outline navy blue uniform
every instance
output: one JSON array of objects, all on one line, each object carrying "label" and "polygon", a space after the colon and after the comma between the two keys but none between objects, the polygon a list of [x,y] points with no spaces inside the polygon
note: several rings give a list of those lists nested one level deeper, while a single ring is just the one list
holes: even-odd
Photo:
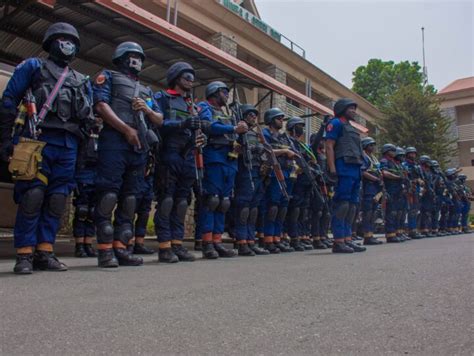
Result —
[{"label": "navy blue uniform", "polygon": [[[15,243],[15,248],[32,247],[44,243],[53,244],[60,225],[60,218],[65,208],[66,198],[75,187],[74,175],[79,142],[82,137],[81,128],[93,120],[92,109],[92,98],[90,84],[86,78],[74,70],[70,69],[58,96],[41,126],[41,133],[38,139],[47,143],[42,152],[43,161],[40,172],[46,179],[41,180],[36,178],[30,181],[16,181],[14,192],[15,202],[19,204],[14,231]],[[54,85],[64,69],[48,59],[31,58],[24,61],[17,66],[3,94],[3,109],[14,114],[27,89],[31,88],[36,100],[39,112],[49,92]],[[24,132],[23,136],[28,136],[29,132]]]},{"label": "navy blue uniform", "polygon": [[401,167],[395,160],[389,157],[385,157],[380,160],[381,170],[383,171],[387,171],[400,177],[400,179],[394,179],[384,178],[384,182],[386,189],[387,195],[385,215],[385,230],[386,236],[388,239],[395,237],[401,228],[400,223],[400,215],[403,209],[404,200],[403,196],[404,190]]},{"label": "navy blue uniform", "polygon": [[[362,229],[365,239],[368,239],[372,237],[375,229],[374,224],[375,214],[382,198],[382,187],[381,182],[375,181],[366,178],[362,178],[362,202],[361,206],[362,216]],[[375,156],[364,153],[364,163],[362,167],[362,171],[367,172],[376,177],[381,178],[380,162],[378,160]]]}]

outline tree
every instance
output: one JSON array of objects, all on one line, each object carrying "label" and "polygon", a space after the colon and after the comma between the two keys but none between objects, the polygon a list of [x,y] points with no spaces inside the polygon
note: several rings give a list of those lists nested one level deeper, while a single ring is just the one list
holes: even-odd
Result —
[{"label": "tree", "polygon": [[[420,67],[417,62],[403,61],[399,63],[395,63],[392,61],[383,61],[380,59],[370,59],[366,66],[359,66],[353,73],[353,90],[360,95],[379,108],[382,108],[392,94],[402,87],[409,85],[415,85],[421,89],[423,86],[424,77]],[[427,91],[434,93],[435,91],[432,86],[427,86]]]},{"label": "tree", "polygon": [[449,119],[443,116],[439,104],[439,100],[431,90],[421,87],[416,83],[401,87],[388,97],[386,102],[381,108],[386,117],[380,120],[380,124],[383,129],[381,136],[383,142],[389,142],[401,146],[415,146],[420,154],[426,154],[439,161],[443,167],[456,152],[456,139],[450,135],[451,123]]}]

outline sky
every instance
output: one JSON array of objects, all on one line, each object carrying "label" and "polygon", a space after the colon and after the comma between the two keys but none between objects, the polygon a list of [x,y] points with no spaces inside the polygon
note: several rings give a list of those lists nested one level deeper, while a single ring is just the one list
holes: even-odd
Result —
[{"label": "sky", "polygon": [[352,87],[352,73],[358,66],[367,64],[369,59],[378,58],[385,60],[418,62],[422,66],[422,44],[421,27],[425,27],[425,52],[429,83],[439,90],[456,79],[474,76],[474,0],[456,1],[426,1],[404,0],[395,1],[385,0],[372,1],[310,0],[255,0],[262,20],[306,50],[306,59],[348,87]]}]

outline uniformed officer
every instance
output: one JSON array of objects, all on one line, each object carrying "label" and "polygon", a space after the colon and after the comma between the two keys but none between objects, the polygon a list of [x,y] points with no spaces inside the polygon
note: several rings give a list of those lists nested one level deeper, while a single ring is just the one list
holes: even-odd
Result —
[{"label": "uniformed officer", "polygon": [[426,237],[435,237],[436,235],[431,233],[432,221],[432,208],[435,202],[434,177],[431,167],[431,158],[426,155],[422,155],[419,160],[420,165],[422,169],[424,184],[424,192],[420,200],[420,232]]},{"label": "uniformed officer", "polygon": [[232,204],[235,215],[234,219],[235,223],[234,231],[236,240],[238,245],[238,252],[239,256],[267,255],[268,251],[257,246],[255,242],[256,226],[258,214],[258,208],[264,194],[264,179],[267,173],[265,170],[261,169],[264,164],[264,152],[255,128],[258,118],[259,112],[253,105],[245,104],[240,106],[239,110],[243,119],[249,127],[249,131],[240,135],[239,142],[242,148],[242,153],[239,157],[238,162],[238,170],[235,182],[234,198]]},{"label": "uniformed officer", "polygon": [[387,194],[385,216],[385,230],[387,243],[395,243],[402,242],[405,240],[396,235],[399,228],[399,215],[402,209],[403,201],[403,174],[401,170],[401,166],[395,161],[396,149],[395,145],[389,143],[383,145],[382,150],[383,157],[380,161],[381,169],[383,173],[384,183]]},{"label": "uniformed officer", "polygon": [[400,209],[397,214],[397,231],[396,233],[398,238],[404,241],[412,239],[406,234],[406,225],[405,223],[407,218],[409,189],[411,188],[411,183],[408,177],[408,171],[404,165],[406,152],[403,148],[398,146],[395,155],[394,159],[398,166],[402,176],[402,191]]},{"label": "uniformed officer", "polygon": [[459,228],[459,224],[462,208],[461,198],[460,194],[460,190],[457,184],[457,172],[456,168],[448,168],[445,172],[447,188],[451,195],[452,202],[449,206],[448,211],[449,211],[448,226],[448,230],[451,234],[455,235],[461,233]]},{"label": "uniformed officer", "polygon": [[344,98],[338,100],[334,106],[334,113],[335,117],[331,120],[326,128],[326,139],[325,144],[330,178],[335,184],[335,194],[333,200],[333,213],[331,225],[334,238],[333,253],[345,253],[362,252],[367,249],[352,242],[352,224],[360,198],[359,198],[361,178],[361,167],[363,163],[363,155],[360,140],[360,135],[356,128],[350,122],[355,120],[357,103],[351,99]]},{"label": "uniformed officer", "polygon": [[443,203],[443,198],[445,187],[444,181],[439,168],[440,167],[439,162],[435,160],[431,160],[432,185],[434,193],[433,203],[431,209],[431,234],[438,236],[444,236],[445,234],[439,230],[440,228],[440,219],[441,207]]},{"label": "uniformed officer", "polygon": [[[98,245],[98,267],[136,266],[144,263],[140,257],[133,256],[127,249],[128,242],[133,238],[133,221],[136,209],[136,199],[143,181],[149,146],[155,143],[156,138],[150,129],[151,125],[161,126],[163,117],[153,97],[153,91],[139,82],[138,76],[146,56],[141,46],[133,42],[123,42],[116,47],[112,60],[119,71],[104,70],[96,78],[93,86],[95,111],[104,120],[104,127],[99,136],[99,155],[96,188],[98,201],[95,216]],[[112,213],[115,209],[114,223],[112,226]]]},{"label": "uniformed officer", "polygon": [[264,248],[271,253],[290,252],[294,252],[293,248],[288,246],[280,239],[283,232],[283,225],[287,214],[289,201],[282,191],[282,185],[286,186],[286,193],[291,197],[295,177],[291,176],[295,168],[292,163],[296,153],[289,149],[290,145],[288,139],[279,132],[283,127],[283,121],[286,115],[278,108],[270,108],[264,114],[264,122],[268,127],[262,130],[265,141],[270,144],[282,170],[284,182],[280,182],[277,178],[275,171],[271,173],[269,182],[265,192],[264,201],[262,207],[264,219],[263,229],[264,237]]},{"label": "uniformed officer", "polygon": [[[64,271],[68,268],[56,258],[53,252],[53,246],[60,223],[60,217],[65,209],[67,197],[75,186],[74,175],[79,141],[84,137],[81,128],[88,122],[93,122],[91,91],[88,78],[68,66],[80,49],[80,39],[77,31],[72,25],[65,23],[55,23],[47,29],[42,44],[43,49],[48,53],[48,58],[29,58],[18,65],[3,94],[0,117],[1,153],[2,159],[7,161],[13,150],[12,130],[18,106],[30,88],[41,116],[43,108],[44,120],[38,125],[41,130],[38,139],[46,144],[42,150],[42,165],[35,179],[16,181],[13,198],[19,204],[14,231],[14,238],[17,257],[14,272],[20,274],[31,274],[33,269],[60,271]],[[44,106],[53,88],[61,78],[65,79],[51,108]],[[20,136],[32,138],[33,132],[24,125],[24,129],[15,133],[15,142]],[[34,125],[31,115],[28,119],[32,129]],[[31,105],[33,100],[26,100],[27,105]]]},{"label": "uniformed officer", "polygon": [[363,188],[361,209],[362,213],[362,228],[364,236],[364,245],[377,245],[382,244],[382,241],[378,240],[374,235],[375,228],[374,227],[375,214],[384,194],[382,173],[380,169],[380,163],[374,153],[376,144],[375,140],[371,137],[366,137],[361,140],[362,147],[364,152],[364,164],[362,167],[362,188]]},{"label": "uniformed officer", "polygon": [[206,101],[199,103],[199,118],[206,121],[210,124],[208,142],[204,149],[204,162],[203,197],[199,215],[199,224],[202,237],[202,247],[203,257],[209,259],[215,259],[219,257],[233,257],[236,253],[231,249],[227,249],[222,242],[222,236],[225,224],[225,215],[229,209],[231,203],[230,199],[234,185],[235,176],[238,168],[238,162],[234,148],[237,134],[245,134],[248,130],[248,125],[243,121],[236,123],[232,117],[222,111],[222,107],[227,105],[229,90],[225,83],[218,81],[208,83],[205,91]]},{"label": "uniformed officer", "polygon": [[92,242],[96,235],[96,231],[94,221],[94,213],[96,204],[95,183],[97,164],[97,137],[101,127],[101,123],[98,122],[86,132],[87,137],[80,145],[77,161],[75,177],[76,185],[74,192],[73,204],[75,208],[73,223],[73,235],[75,239],[75,256],[80,258],[89,257],[97,257],[97,253],[92,246]]},{"label": "uniformed officer", "polygon": [[461,193],[462,191],[461,199],[462,203],[461,220],[461,225],[463,233],[471,233],[471,230],[469,226],[469,214],[471,206],[471,201],[472,197],[471,190],[466,183],[467,176],[464,174],[459,174],[458,177],[459,183],[461,186]]},{"label": "uniformed officer", "polygon": [[[298,154],[296,163],[298,167],[298,175],[295,182],[288,208],[288,212],[286,220],[286,230],[290,238],[290,246],[297,251],[313,250],[312,243],[305,238],[304,219],[304,213],[310,204],[310,199],[313,193],[313,189],[316,190],[313,194],[320,194],[318,183],[317,181],[316,158],[310,148],[303,142],[305,131],[305,121],[299,117],[292,117],[287,122],[285,135],[291,150]],[[323,204],[321,197],[320,204]]]},{"label": "uniformed officer", "polygon": [[408,215],[407,219],[408,227],[408,236],[413,239],[419,239],[423,237],[417,230],[417,225],[420,206],[420,194],[422,193],[423,187],[422,171],[417,161],[417,151],[415,147],[411,146],[405,149],[406,154],[406,158],[404,163],[404,167],[408,173],[408,178],[411,183],[408,195]]},{"label": "uniformed officer", "polygon": [[202,145],[204,141],[202,130],[207,122],[201,123],[191,95],[195,72],[192,66],[185,62],[176,62],[167,70],[167,90],[156,93],[155,97],[164,114],[164,121],[160,131],[164,141],[160,155],[156,173],[157,185],[156,189],[158,202],[154,219],[156,232],[159,243],[159,261],[170,263],[181,261],[193,262],[196,258],[183,245],[185,216],[191,200],[191,192],[196,179],[196,144]]}]

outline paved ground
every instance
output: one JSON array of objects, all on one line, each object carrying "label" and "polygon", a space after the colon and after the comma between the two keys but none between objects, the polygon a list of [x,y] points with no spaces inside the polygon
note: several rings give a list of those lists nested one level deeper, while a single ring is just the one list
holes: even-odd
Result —
[{"label": "paved ground", "polygon": [[[67,273],[37,273],[31,276],[15,276],[11,273],[12,261],[4,258],[0,259],[0,355],[46,354],[77,355],[94,354],[162,354],[283,355],[346,354],[376,355],[381,354],[474,355],[474,290],[473,257],[474,235],[462,235],[373,247],[363,254],[333,255],[324,251],[212,261],[199,260],[192,264],[161,265],[156,263],[156,256],[146,258],[145,266],[137,268],[120,268],[116,270],[99,270],[95,268],[95,260],[66,257],[61,259],[71,267]],[[71,246],[60,243],[62,249]]]}]

